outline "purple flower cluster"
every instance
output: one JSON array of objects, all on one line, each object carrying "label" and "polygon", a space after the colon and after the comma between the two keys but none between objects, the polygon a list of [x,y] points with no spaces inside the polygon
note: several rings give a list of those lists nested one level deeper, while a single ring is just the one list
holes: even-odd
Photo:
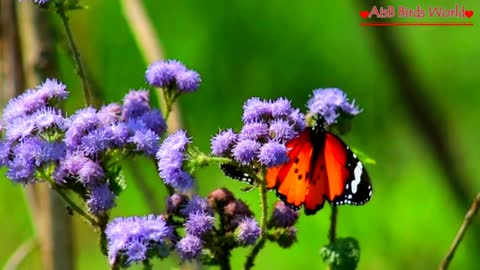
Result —
[{"label": "purple flower cluster", "polygon": [[159,61],[154,63],[149,66],[146,72],[145,76],[148,83],[153,86],[168,89],[176,89],[180,93],[193,92],[197,90],[201,82],[201,79],[198,73],[192,70],[187,69],[181,62],[174,60],[169,60],[165,61]]},{"label": "purple flower cluster", "polygon": [[148,215],[150,216],[138,217],[116,218],[109,222],[105,231],[108,243],[108,256],[110,265],[124,264],[128,265],[135,262],[141,262],[147,259],[147,252],[153,252],[159,254],[158,249],[165,245],[169,246],[173,236],[173,228],[167,225],[165,220],[162,216]]},{"label": "purple flower cluster", "polygon": [[275,203],[274,208],[270,222],[269,221],[270,226],[275,227],[284,227],[282,228],[290,227],[294,225],[298,219],[298,212],[293,210],[293,209],[288,206],[282,201],[279,201]]},{"label": "purple flower cluster", "polygon": [[156,155],[158,166],[159,174],[165,183],[180,191],[184,192],[190,189],[193,185],[193,177],[188,172],[184,170],[184,162],[186,159],[186,155],[187,147],[190,141],[184,130],[179,130],[166,138],[162,143]]},{"label": "purple flower cluster", "polygon": [[320,115],[324,119],[326,124],[329,125],[334,124],[339,116],[343,114],[350,116],[354,116],[360,113],[362,111],[356,106],[354,101],[350,102],[345,94],[342,90],[334,88],[329,88],[325,89],[317,89],[313,91],[313,95],[307,103],[307,106],[310,113]]},{"label": "purple flower cluster", "polygon": [[[100,214],[109,210],[115,205],[115,193],[110,189],[113,179],[107,179],[111,168],[104,168],[104,164],[109,163],[110,155],[117,149],[122,149],[122,154],[127,155],[138,152],[153,157],[158,150],[159,139],[167,129],[166,124],[160,111],[151,108],[149,102],[149,93],[145,91],[131,91],[125,96],[123,105],[111,103],[98,110],[91,107],[78,110],[71,116],[65,119],[63,111],[52,106],[68,97],[65,85],[55,80],[47,79],[43,84],[11,100],[4,109],[1,131],[5,133],[5,139],[0,141],[0,165],[8,168],[6,176],[16,183],[29,184],[49,176],[44,173],[51,171],[50,163],[54,165],[53,178],[58,185],[71,188],[79,183],[84,187],[86,202],[91,213]],[[40,171],[49,168],[44,172]]]},{"label": "purple flower cluster", "polygon": [[59,160],[65,156],[66,152],[65,144],[51,139],[47,134],[58,132],[62,132],[65,128],[66,121],[59,110],[50,106],[55,102],[63,100],[68,96],[65,85],[55,80],[47,79],[43,84],[34,89],[30,89],[18,97],[11,99],[3,111],[3,118],[0,122],[5,133],[5,139],[0,142],[0,166],[8,166],[7,175],[13,182],[25,184],[35,182],[36,178],[35,173],[45,165]]},{"label": "purple flower cluster", "polygon": [[294,226],[297,221],[299,216],[297,211],[293,210],[289,207],[282,201],[279,201],[275,203],[271,218],[268,224],[268,228],[276,228],[275,239],[278,244],[282,247],[286,248],[291,246],[296,240],[297,230]]},{"label": "purple flower cluster", "polygon": [[114,103],[105,106],[98,110],[90,107],[79,110],[72,116],[68,120],[68,129],[65,134],[65,141],[67,145],[67,149],[72,152],[80,151],[89,157],[96,157],[100,154],[108,149],[125,147],[130,149],[135,152],[143,153],[149,156],[154,156],[158,148],[159,137],[166,131],[166,123],[159,111],[150,107],[149,102],[149,92],[142,90],[136,91],[132,90],[125,96],[123,106]]},{"label": "purple flower cluster", "polygon": [[249,245],[253,245],[259,237],[261,233],[261,230],[258,224],[253,217],[253,214],[245,203],[240,200],[236,200],[233,194],[228,190],[224,188],[220,188],[211,192],[208,198],[208,201],[211,207],[217,210],[224,219],[224,230],[234,232],[238,243],[244,246]]},{"label": "purple flower cluster", "polygon": [[[238,245],[244,246],[254,244],[259,237],[261,232],[260,228],[254,219],[252,213],[246,204],[239,200],[236,200],[231,192],[224,188],[220,188],[211,192],[207,199],[195,195],[190,199],[184,195],[176,193],[169,197],[167,201],[167,214],[170,220],[171,216],[184,219],[185,236],[180,239],[176,245],[176,251],[183,260],[192,260],[198,258],[204,248],[210,248],[207,241],[218,236],[216,233],[220,232],[235,235]],[[215,211],[220,219],[220,229],[214,229],[215,225]]]},{"label": "purple flower cluster", "polygon": [[198,257],[201,253],[204,246],[203,240],[207,234],[213,230],[215,222],[214,214],[212,209],[208,204],[207,200],[196,195],[189,199],[184,195],[180,194],[173,194],[167,201],[168,208],[166,213],[180,215],[185,218],[185,224],[184,224],[186,235],[181,239],[180,239],[176,245],[177,252],[182,259],[183,260],[192,260]]},{"label": "purple flower cluster", "polygon": [[274,101],[261,100],[258,98],[251,98],[245,102],[243,107],[244,111],[242,119],[244,123],[241,131],[237,134],[230,129],[222,131],[212,138],[211,143],[211,150],[213,155],[232,158],[241,164],[248,165],[258,161],[263,165],[269,167],[277,166],[288,161],[287,150],[285,143],[297,136],[305,127],[305,122],[304,115],[297,109],[292,108],[290,102],[286,99],[280,98]]},{"label": "purple flower cluster", "polygon": [[255,244],[256,240],[259,238],[261,233],[261,229],[255,219],[254,219],[250,217],[245,217],[245,218],[241,220],[235,233],[238,242],[244,246],[251,245]]},{"label": "purple flower cluster", "polygon": [[106,176],[106,169],[103,164],[108,161],[108,154],[117,149],[124,149],[128,153],[140,153],[149,156],[154,156],[158,149],[159,138],[166,130],[166,123],[159,111],[150,107],[148,91],[140,90],[136,91],[132,90],[124,97],[123,105],[113,103],[105,106],[98,110],[90,107],[79,110],[68,119],[68,128],[65,133],[65,139],[67,154],[55,171],[54,178],[60,185],[67,185],[72,181],[81,183],[86,189],[90,198],[86,201],[90,211],[94,214],[101,214],[115,206],[115,194],[108,188]]}]

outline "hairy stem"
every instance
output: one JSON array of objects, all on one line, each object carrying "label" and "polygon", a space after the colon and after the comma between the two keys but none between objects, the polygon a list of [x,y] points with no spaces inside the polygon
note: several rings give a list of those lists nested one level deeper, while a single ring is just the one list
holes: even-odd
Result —
[{"label": "hairy stem", "polygon": [[69,20],[62,2],[56,5],[56,12],[60,17],[65,30],[69,46],[75,62],[75,66],[77,74],[80,78],[83,90],[83,95],[84,101],[86,105],[90,105],[92,101],[91,100],[90,90],[86,76],[85,70],[81,60],[79,51],[73,38],[73,35],[69,24]]},{"label": "hairy stem", "polygon": [[332,205],[331,208],[332,209],[331,216],[331,220],[329,234],[329,238],[330,244],[333,244],[335,242],[336,238],[336,227],[337,223],[338,209],[337,207]]},{"label": "hairy stem", "polygon": [[267,231],[267,213],[268,209],[267,202],[267,193],[266,184],[264,179],[257,179],[257,182],[259,182],[260,196],[260,205],[262,210],[261,221],[260,220],[261,232],[260,239],[254,247],[249,255],[245,264],[244,269],[251,269],[254,265],[254,261],[256,257],[260,251],[264,246],[266,241]]},{"label": "hairy stem", "polygon": [[469,226],[473,220],[473,219],[478,212],[478,210],[480,206],[480,193],[478,193],[470,208],[466,214],[464,220],[464,221],[456,235],[447,254],[441,263],[439,267],[440,270],[442,270],[447,269],[450,262],[453,258],[454,254],[464,235]]}]

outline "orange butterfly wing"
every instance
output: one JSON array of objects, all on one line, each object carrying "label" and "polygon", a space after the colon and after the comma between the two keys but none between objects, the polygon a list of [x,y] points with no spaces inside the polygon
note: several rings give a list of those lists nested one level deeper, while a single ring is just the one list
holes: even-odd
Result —
[{"label": "orange butterfly wing", "polygon": [[359,205],[366,203],[372,195],[372,187],[367,173],[363,165],[346,145],[337,137],[331,133],[324,131],[314,135],[312,129],[307,128],[296,138],[287,143],[288,153],[290,161],[277,167],[271,168],[266,172],[267,188],[277,190],[277,195],[286,203],[296,209],[304,205],[306,214],[314,214],[323,207],[325,200],[329,201],[332,205],[347,204]]},{"label": "orange butterfly wing", "polygon": [[[266,179],[267,181],[267,188],[271,189],[275,188],[277,192],[277,196],[281,198],[286,203],[292,207],[297,209],[304,204],[311,188],[311,183],[310,179],[312,175],[311,168],[311,162],[314,150],[314,148],[311,142],[311,129],[306,129],[296,138],[288,142],[286,146],[289,150],[288,156],[290,161],[277,167],[271,168],[267,171]],[[310,204],[323,205],[323,196],[319,196],[312,200],[311,199]]]}]

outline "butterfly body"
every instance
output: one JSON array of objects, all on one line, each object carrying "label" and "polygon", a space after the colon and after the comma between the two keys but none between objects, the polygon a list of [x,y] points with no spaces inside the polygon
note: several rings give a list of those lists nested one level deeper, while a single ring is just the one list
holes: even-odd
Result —
[{"label": "butterfly body", "polygon": [[307,128],[298,136],[287,143],[289,161],[277,167],[269,168],[266,176],[267,188],[276,190],[277,196],[294,209],[304,206],[306,214],[314,214],[323,207],[325,200],[334,205],[348,204],[355,205],[360,205],[368,202],[372,194],[372,186],[368,175],[362,163],[342,140],[333,134],[318,126],[311,128]]}]

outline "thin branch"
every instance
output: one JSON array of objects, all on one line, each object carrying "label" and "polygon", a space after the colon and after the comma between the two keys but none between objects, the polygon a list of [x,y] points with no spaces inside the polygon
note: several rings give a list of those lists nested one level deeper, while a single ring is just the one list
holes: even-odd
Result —
[{"label": "thin branch", "polygon": [[56,12],[60,17],[65,30],[66,35],[73,57],[75,61],[76,71],[80,79],[82,84],[84,101],[87,106],[92,104],[91,96],[88,82],[83,64],[81,60],[79,51],[74,40],[72,32],[69,23],[69,19],[66,14],[65,7],[64,9],[63,3],[59,3],[56,8]]},{"label": "thin branch", "polygon": [[454,254],[464,235],[471,223],[472,223],[473,219],[478,212],[478,210],[480,206],[480,193],[478,193],[470,208],[466,214],[464,220],[464,221],[456,235],[447,254],[441,263],[439,267],[439,270],[443,270],[447,269],[450,262],[453,258]]},{"label": "thin branch", "polygon": [[16,249],[12,255],[10,256],[2,269],[7,270],[13,270],[18,269],[19,266],[25,259],[34,249],[38,244],[37,240],[35,239],[30,239],[26,241]]},{"label": "thin branch", "polygon": [[336,227],[337,223],[338,209],[337,207],[332,205],[331,208],[331,220],[329,234],[329,238],[330,244],[333,244],[335,242],[336,238]]}]

